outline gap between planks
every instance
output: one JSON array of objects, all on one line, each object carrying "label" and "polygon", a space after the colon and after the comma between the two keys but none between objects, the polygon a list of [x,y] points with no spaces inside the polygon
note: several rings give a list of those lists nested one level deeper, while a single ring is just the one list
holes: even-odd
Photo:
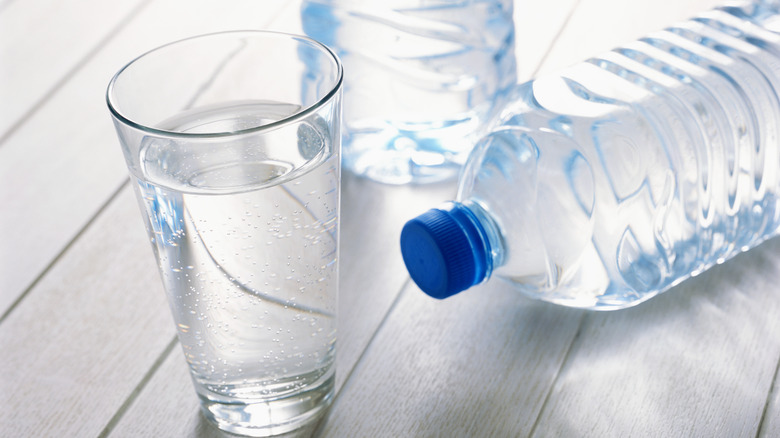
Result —
[{"label": "gap between planks", "polygon": [[127,411],[151,380],[165,360],[166,360],[178,343],[178,336],[174,335],[166,347],[143,377],[109,421],[98,436],[100,438],[108,437]]},{"label": "gap between planks", "polygon": [[19,305],[29,294],[35,287],[63,257],[69,250],[81,237],[86,231],[108,207],[117,197],[122,190],[126,188],[129,184],[129,177],[124,179],[122,183],[114,190],[108,198],[89,219],[85,224],[68,242],[62,249],[40,273],[36,277],[12,303],[4,313],[0,317],[0,324],[2,324],[5,320]]},{"label": "gap between planks", "polygon": [[555,388],[563,370],[569,362],[571,354],[575,347],[580,341],[583,328],[588,318],[591,313],[587,312],[583,312],[580,317],[580,320],[577,326],[577,329],[563,358],[550,383],[541,406],[532,426],[527,436],[532,438],[535,434],[538,426],[545,412],[554,389]]},{"label": "gap between planks", "polygon": [[[387,311],[374,331],[357,359],[347,373],[343,383],[340,388],[338,388],[333,400],[330,410],[335,409],[340,396],[348,386],[350,381],[356,370],[361,363],[368,352],[371,348],[377,336],[385,325],[390,316],[394,311],[404,294],[409,285],[411,278],[407,278],[401,287]],[[314,433],[314,437],[320,437],[324,426],[327,421],[327,414],[319,423]]]}]

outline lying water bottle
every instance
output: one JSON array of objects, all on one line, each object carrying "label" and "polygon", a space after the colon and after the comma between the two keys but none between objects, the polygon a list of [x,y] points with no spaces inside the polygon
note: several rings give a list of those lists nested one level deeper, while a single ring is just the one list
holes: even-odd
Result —
[{"label": "lying water bottle", "polygon": [[780,155],[780,12],[777,1],[726,5],[555,74],[516,86],[491,132],[478,142],[462,174],[456,201],[429,211],[406,223],[401,235],[402,255],[413,280],[429,295],[442,299],[496,276],[509,281],[526,295],[565,305],[595,309],[618,309],[639,303],[777,234],[780,221],[778,194]]},{"label": "lying water bottle", "polygon": [[432,182],[456,177],[478,138],[486,132],[484,128],[500,95],[516,83],[514,43],[513,0],[303,0],[301,12],[303,30],[307,35],[331,47],[344,63],[343,145],[342,154],[343,166],[352,172],[380,182],[395,184]]}]

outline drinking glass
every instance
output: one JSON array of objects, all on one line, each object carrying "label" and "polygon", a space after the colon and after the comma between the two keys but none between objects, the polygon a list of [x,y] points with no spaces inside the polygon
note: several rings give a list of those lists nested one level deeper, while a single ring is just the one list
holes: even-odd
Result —
[{"label": "drinking glass", "polygon": [[313,423],[325,411],[333,396],[338,274],[340,188],[340,133],[342,70],[339,60],[328,48],[306,37],[271,32],[249,31],[218,33],[191,38],[157,48],[133,60],[116,74],[107,89],[107,101],[159,268],[180,341],[205,416],[224,431],[253,436],[269,436],[288,432]]}]

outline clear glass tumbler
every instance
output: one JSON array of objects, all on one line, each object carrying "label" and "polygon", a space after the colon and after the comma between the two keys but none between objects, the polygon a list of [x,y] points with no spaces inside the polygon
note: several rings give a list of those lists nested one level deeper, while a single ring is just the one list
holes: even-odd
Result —
[{"label": "clear glass tumbler", "polygon": [[315,421],[327,408],[333,395],[338,275],[340,187],[340,132],[342,69],[338,58],[324,46],[305,37],[271,32],[252,31],[220,33],[191,38],[155,49],[130,62],[111,80],[107,92],[108,104],[157,260],[186,360],[205,416],[223,430],[251,436],[270,436],[291,431]]}]

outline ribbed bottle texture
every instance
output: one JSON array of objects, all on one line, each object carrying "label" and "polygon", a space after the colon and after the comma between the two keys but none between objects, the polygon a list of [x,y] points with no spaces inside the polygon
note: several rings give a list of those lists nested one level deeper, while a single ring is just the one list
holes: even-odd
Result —
[{"label": "ribbed bottle texture", "polygon": [[303,30],[307,35],[331,47],[339,56],[345,66],[343,160],[344,167],[357,174],[382,182],[394,184],[431,182],[456,177],[478,137],[482,135],[498,97],[516,82],[513,12],[513,0],[303,0],[301,12]]},{"label": "ribbed bottle texture", "polygon": [[620,308],[636,304],[778,233],[778,194],[780,155],[780,43],[778,6],[771,1],[721,7],[560,72],[516,87],[493,129],[474,150],[462,178],[458,199],[479,204],[499,229],[502,263],[492,274],[507,279],[531,296],[568,305],[600,309]]}]

